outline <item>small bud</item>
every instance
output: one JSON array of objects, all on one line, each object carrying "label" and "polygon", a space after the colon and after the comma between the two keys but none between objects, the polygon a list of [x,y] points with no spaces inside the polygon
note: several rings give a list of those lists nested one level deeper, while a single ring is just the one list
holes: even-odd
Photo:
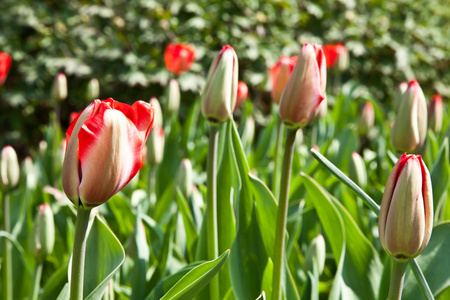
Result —
[{"label": "small bud", "polygon": [[324,45],[323,48],[327,63],[327,67],[334,68],[340,71],[343,71],[347,69],[349,65],[349,54],[347,49],[343,44],[337,43],[339,44],[329,45]]},{"label": "small bud", "polygon": [[3,148],[1,152],[0,169],[0,187],[4,190],[9,190],[17,186],[19,179],[20,173],[20,169],[18,161],[17,155],[13,147],[8,145]]},{"label": "small bud", "polygon": [[353,152],[349,161],[349,171],[348,169],[350,179],[354,181],[358,186],[362,188],[366,187],[367,183],[367,172],[365,164],[363,159],[357,152]]},{"label": "small bud", "polygon": [[442,97],[439,95],[434,95],[431,100],[428,107],[428,128],[432,130],[434,133],[438,133],[441,131],[443,118],[444,108]]},{"label": "small bud", "polygon": [[216,123],[221,123],[230,118],[236,104],[237,87],[238,79],[238,60],[235,51],[231,46],[228,45],[223,47],[219,54],[215,58],[210,68],[204,90],[202,95],[201,106],[202,113],[209,122]]},{"label": "small bud", "polygon": [[182,160],[181,164],[176,181],[176,187],[177,185],[180,189],[180,190],[186,199],[189,199],[192,193],[193,173],[191,161],[186,158]]},{"label": "small bud", "polygon": [[168,100],[167,105],[167,111],[170,113],[174,113],[174,114],[178,113],[178,112],[180,105],[180,91],[178,81],[175,79],[171,79],[169,83],[169,87],[167,97]]},{"label": "small bud", "polygon": [[60,73],[55,77],[53,84],[52,91],[52,98],[57,101],[59,102],[65,100],[67,97],[68,92],[67,89],[67,79],[65,75],[66,74]]},{"label": "small bud", "polygon": [[147,140],[147,160],[148,164],[153,165],[155,165],[161,163],[163,159],[164,153],[164,146],[165,140],[163,128],[155,126],[149,136]]},{"label": "small bud", "polygon": [[400,158],[389,175],[386,185],[381,204],[378,224],[380,241],[383,247],[390,256],[399,261],[408,261],[418,256],[424,249],[428,243],[431,235],[433,224],[433,201],[431,179],[427,168],[419,155],[408,155],[405,153]]},{"label": "small bud", "polygon": [[90,101],[92,101],[96,99],[98,99],[100,90],[99,82],[98,79],[94,78],[92,78],[89,82],[86,91],[86,99]]},{"label": "small bud", "polygon": [[235,111],[239,109],[248,97],[248,88],[246,84],[244,82],[240,81],[239,80],[238,84],[236,100],[236,104],[234,110]]},{"label": "small bud", "polygon": [[282,120],[288,128],[299,128],[308,125],[313,119],[316,109],[325,98],[326,76],[326,67],[325,58],[321,46],[316,44],[305,44],[302,48],[296,65],[289,79],[280,101],[279,114]]},{"label": "small bud", "polygon": [[155,112],[154,125],[156,127],[163,127],[163,116],[161,106],[159,102],[156,97],[152,97],[149,102],[153,107]]},{"label": "small bud", "polygon": [[375,120],[374,108],[372,103],[371,102],[367,102],[363,105],[358,121],[358,128],[359,134],[363,136],[368,134],[369,131],[373,128]]},{"label": "small bud", "polygon": [[391,141],[394,148],[400,151],[414,151],[423,145],[426,137],[427,125],[427,107],[425,97],[419,84],[416,80],[412,80],[408,85],[407,91],[403,95],[394,125],[392,130]]},{"label": "small bud", "polygon": [[326,253],[326,248],[325,241],[322,235],[320,233],[318,236],[313,239],[305,257],[304,266],[304,270],[307,271],[312,269],[313,262],[317,263],[318,271],[319,271],[319,275],[322,274],[325,265]]},{"label": "small bud", "polygon": [[53,213],[49,204],[45,203],[40,205],[38,213],[35,217],[33,226],[31,232],[29,236],[29,247],[30,251],[37,260],[44,260],[46,256],[50,255],[53,250],[55,239],[55,229]]},{"label": "small bud", "polygon": [[28,188],[33,189],[37,186],[39,176],[35,166],[34,166],[32,158],[30,156],[26,156],[22,164],[22,169],[21,173],[22,177],[25,181]]},{"label": "small bud", "polygon": [[272,102],[279,104],[281,96],[285,88],[291,74],[297,62],[298,56],[289,57],[285,56],[281,56],[277,63],[270,69],[270,78],[272,87],[271,88],[271,92]]}]

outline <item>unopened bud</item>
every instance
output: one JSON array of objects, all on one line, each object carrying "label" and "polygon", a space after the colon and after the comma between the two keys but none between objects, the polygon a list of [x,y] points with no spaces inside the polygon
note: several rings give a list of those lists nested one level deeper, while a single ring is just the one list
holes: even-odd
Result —
[{"label": "unopened bud", "polygon": [[153,106],[154,110],[154,127],[163,127],[163,116],[161,106],[157,98],[156,97],[152,97],[149,102]]},{"label": "unopened bud", "polygon": [[147,162],[151,165],[155,165],[161,163],[163,159],[164,153],[164,145],[165,141],[164,132],[162,128],[157,126],[156,125],[150,133],[146,143],[147,147]]},{"label": "unopened bud", "polygon": [[59,102],[62,101],[67,98],[68,91],[67,90],[67,80],[66,76],[62,73],[59,73],[55,78],[53,84],[52,91],[52,95],[53,99]]},{"label": "unopened bud", "polygon": [[191,161],[186,158],[182,160],[180,168],[178,174],[176,182],[176,186],[178,186],[179,187],[181,192],[186,199],[189,199],[192,193],[192,189],[193,173]]},{"label": "unopened bud", "polygon": [[15,152],[14,148],[8,145],[3,148],[1,152],[0,169],[0,187],[5,190],[11,189],[17,186],[19,179],[20,173],[20,169],[16,152]]},{"label": "unopened bud", "polygon": [[326,248],[325,241],[322,235],[320,234],[312,240],[311,244],[308,249],[308,251],[305,257],[304,268],[305,272],[312,269],[313,262],[317,264],[317,268],[319,272],[319,275],[322,274],[325,265],[326,253]]},{"label": "unopened bud", "polygon": [[349,161],[349,171],[348,169],[350,179],[354,181],[359,187],[364,188],[367,184],[367,172],[365,164],[363,159],[357,152],[353,152]]},{"label": "unopened bud", "polygon": [[175,79],[171,79],[169,83],[169,87],[167,97],[168,100],[167,105],[167,111],[171,113],[178,113],[178,112],[180,105],[180,91],[178,81]]},{"label": "unopened bud", "polygon": [[99,96],[100,88],[98,79],[94,78],[92,78],[89,82],[86,91],[86,98],[87,100],[92,101],[99,98]]},{"label": "unopened bud", "polygon": [[34,256],[38,260],[44,260],[46,256],[50,255],[53,250],[55,239],[55,229],[53,213],[49,204],[45,203],[40,205],[38,213],[35,217],[33,227],[29,237],[29,247],[30,251]]},{"label": "unopened bud", "polygon": [[375,115],[373,105],[371,102],[367,102],[363,105],[358,121],[358,130],[360,135],[365,135],[373,128],[375,120]]},{"label": "unopened bud", "polygon": [[440,95],[434,95],[431,100],[428,107],[428,128],[432,130],[434,133],[438,133],[441,131],[443,119],[444,109],[442,98]]}]

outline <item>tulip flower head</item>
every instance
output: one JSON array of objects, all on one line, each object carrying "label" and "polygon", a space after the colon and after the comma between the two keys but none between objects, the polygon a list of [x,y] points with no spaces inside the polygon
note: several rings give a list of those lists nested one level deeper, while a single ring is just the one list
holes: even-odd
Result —
[{"label": "tulip flower head", "polygon": [[135,102],[132,106],[115,101],[110,98],[106,100],[96,100],[83,110],[71,124],[66,133],[67,139],[66,152],[63,165],[62,178],[63,187],[67,196],[77,207],[81,206],[88,209],[102,204],[119,191],[136,175],[142,164],[142,150],[153,124],[154,116],[154,111],[151,104],[141,101]]},{"label": "tulip flower head", "polygon": [[235,51],[231,46],[228,45],[223,47],[214,60],[210,68],[203,93],[202,95],[201,106],[202,113],[209,122],[216,123],[221,123],[227,120],[231,115],[236,105],[236,101],[238,80],[238,60]]},{"label": "tulip flower head", "polygon": [[67,86],[67,79],[65,75],[66,74],[60,73],[55,77],[53,84],[52,91],[52,95],[53,99],[57,101],[61,101],[67,98],[68,93]]},{"label": "tulip flower head", "polygon": [[280,100],[279,114],[282,120],[288,128],[299,128],[310,124],[317,112],[316,109],[326,97],[325,89],[326,85],[326,64],[324,55],[321,46],[316,44],[305,44],[302,48],[298,57],[298,61],[290,77]]},{"label": "tulip flower head", "polygon": [[147,162],[151,165],[155,165],[161,163],[163,159],[164,153],[165,138],[163,128],[159,126],[155,126],[152,131],[148,138],[147,143]]},{"label": "tulip flower head", "polygon": [[167,47],[165,51],[164,58],[165,64],[168,70],[173,73],[177,75],[181,74],[182,72],[190,70],[192,64],[195,59],[196,52],[194,47],[184,44],[178,43],[180,44],[174,44],[170,43]]},{"label": "tulip flower head", "polygon": [[11,62],[11,56],[7,53],[0,52],[0,86],[4,83],[6,79],[10,68]]},{"label": "tulip flower head", "polygon": [[336,43],[338,44],[330,45],[324,45],[323,48],[324,54],[326,58],[327,67],[334,68],[339,69],[337,70],[343,71],[347,69],[349,64],[349,56],[347,48],[342,44],[340,43]]},{"label": "tulip flower head", "polygon": [[18,183],[20,175],[20,169],[16,152],[12,146],[7,145],[1,150],[0,157],[0,189],[7,190],[14,188]]},{"label": "tulip flower head", "polygon": [[282,94],[290,76],[297,62],[298,57],[294,56],[293,57],[281,56],[277,63],[270,69],[270,77],[272,88],[271,92],[272,102],[279,104],[280,100]]},{"label": "tulip flower head", "polygon": [[371,102],[367,102],[363,105],[358,122],[358,130],[361,135],[365,135],[373,128],[375,120],[375,116],[373,104]]},{"label": "tulip flower head", "polygon": [[241,107],[241,106],[248,97],[248,87],[245,82],[239,81],[238,83],[236,100],[236,104],[234,110],[235,111]]},{"label": "tulip flower head", "polygon": [[380,241],[383,247],[390,256],[399,261],[408,261],[418,256],[424,249],[428,243],[431,235],[433,224],[433,202],[431,180],[429,173],[420,155],[408,155],[405,153],[400,158],[394,167],[388,178],[381,204],[378,226],[379,230]]},{"label": "tulip flower head", "polygon": [[442,98],[440,95],[434,95],[431,100],[428,106],[428,128],[432,130],[433,132],[438,133],[441,131],[443,119],[444,109]]},{"label": "tulip flower head", "polygon": [[154,126],[157,127],[155,126],[163,127],[163,116],[161,106],[157,98],[156,97],[152,97],[149,102],[153,107],[155,115],[154,120]]},{"label": "tulip flower head", "polygon": [[98,98],[100,93],[100,87],[99,82],[97,78],[92,78],[89,82],[87,86],[86,93],[86,100],[87,98],[90,102],[91,101]]},{"label": "tulip flower head", "polygon": [[427,130],[427,106],[425,98],[419,84],[415,79],[409,82],[407,90],[403,95],[392,131],[391,140],[395,149],[402,151],[407,151],[411,152],[416,150],[424,144]]},{"label": "tulip flower head", "polygon": [[45,257],[51,254],[53,250],[55,239],[55,227],[53,213],[49,204],[45,203],[40,205],[38,213],[35,217],[33,226],[28,242],[30,251],[36,259],[41,260],[45,259]]}]

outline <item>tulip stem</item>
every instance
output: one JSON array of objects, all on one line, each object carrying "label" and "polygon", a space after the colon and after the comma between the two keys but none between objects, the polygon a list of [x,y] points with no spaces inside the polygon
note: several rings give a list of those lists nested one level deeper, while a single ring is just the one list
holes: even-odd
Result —
[{"label": "tulip stem", "polygon": [[79,207],[77,211],[77,215],[75,233],[73,250],[72,259],[72,268],[70,284],[70,300],[78,300],[83,299],[84,268],[85,266],[85,256],[87,237],[87,232],[91,210],[89,209],[84,209],[83,207]]},{"label": "tulip stem", "polygon": [[42,260],[38,260],[36,264],[36,265],[33,277],[33,281],[31,298],[29,299],[33,300],[37,300],[39,292],[41,277],[43,269],[43,262]]},{"label": "tulip stem", "polygon": [[280,180],[279,182],[280,174],[279,166],[280,164],[280,156],[282,145],[283,139],[284,127],[282,122],[280,118],[278,116],[277,121],[277,133],[276,144],[274,162],[274,169],[272,183],[272,192],[275,196],[279,194],[279,188]]},{"label": "tulip stem", "polygon": [[408,262],[401,262],[394,259],[393,262],[393,269],[391,278],[389,291],[388,300],[399,300],[401,299],[403,284],[406,268],[408,264]]},{"label": "tulip stem", "polygon": [[[217,230],[218,226],[217,217],[217,162],[218,140],[220,129],[220,125],[211,124],[210,129],[208,153],[207,166],[207,213],[206,211],[207,219],[207,235],[208,239],[207,246],[207,250],[208,260],[215,260],[218,256],[218,249]],[[210,299],[220,299],[219,294],[219,281],[216,275],[210,282]]]},{"label": "tulip stem", "polygon": [[273,288],[272,293],[272,300],[278,300],[282,298],[281,281],[283,271],[284,261],[285,237],[286,233],[285,230],[286,226],[289,192],[292,162],[294,145],[297,129],[288,129],[284,153],[280,185],[280,193],[278,205],[276,229],[276,233],[274,255],[274,259],[273,280],[272,284]]},{"label": "tulip stem", "polygon": [[[4,238],[3,248],[4,258],[2,265],[3,279],[3,285],[4,293],[3,295],[5,300],[13,300],[12,280],[13,276],[12,267],[12,246],[10,241],[6,238]],[[9,196],[5,190],[2,195],[4,223],[4,231],[8,233],[12,232],[11,231],[10,224],[10,203]]]}]

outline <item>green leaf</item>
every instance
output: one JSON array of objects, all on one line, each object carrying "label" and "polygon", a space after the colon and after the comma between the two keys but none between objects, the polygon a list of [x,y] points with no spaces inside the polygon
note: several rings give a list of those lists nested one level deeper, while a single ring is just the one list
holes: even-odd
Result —
[{"label": "green leaf", "polygon": [[68,283],[66,283],[58,296],[59,297],[55,300],[66,300],[70,298],[70,287]]},{"label": "green leaf", "polygon": [[434,217],[434,223],[438,222],[440,219],[440,214],[443,208],[444,203],[447,198],[447,190],[450,182],[449,151],[449,147],[448,140],[446,137],[440,148],[436,158],[433,165],[430,170],[430,174],[432,182],[433,191]]},{"label": "green leaf", "polygon": [[136,220],[134,232],[134,237],[133,235],[132,240],[134,251],[134,266],[132,284],[132,295],[131,299],[135,299],[139,300],[145,298],[145,292],[146,280],[147,268],[150,255],[150,251],[148,243],[146,238],[145,229],[142,222],[141,215],[140,207],[137,207]]},{"label": "green leaf", "polygon": [[84,290],[83,292],[85,299],[92,300],[101,298],[108,284],[112,277],[118,270],[124,261],[125,257],[124,249],[117,238],[101,219],[96,215],[89,233],[86,244],[86,255],[84,279]]},{"label": "green leaf", "polygon": [[183,220],[186,237],[186,244],[188,256],[191,261],[193,260],[195,252],[195,248],[198,237],[198,235],[189,206],[184,196],[178,187],[176,189],[176,199],[178,206],[180,212]]},{"label": "green leaf", "polygon": [[228,249],[220,256],[215,260],[208,262],[206,262],[194,268],[190,271],[177,282],[161,299],[162,300],[171,299],[175,300],[176,299],[191,299],[197,295],[209,282],[218,272],[226,262],[230,253]]},{"label": "green leaf", "polygon": [[40,296],[42,300],[52,300],[56,298],[60,293],[60,292],[68,281],[68,264],[65,264],[65,265],[52,274],[52,275],[46,282],[43,288],[43,292]]}]

